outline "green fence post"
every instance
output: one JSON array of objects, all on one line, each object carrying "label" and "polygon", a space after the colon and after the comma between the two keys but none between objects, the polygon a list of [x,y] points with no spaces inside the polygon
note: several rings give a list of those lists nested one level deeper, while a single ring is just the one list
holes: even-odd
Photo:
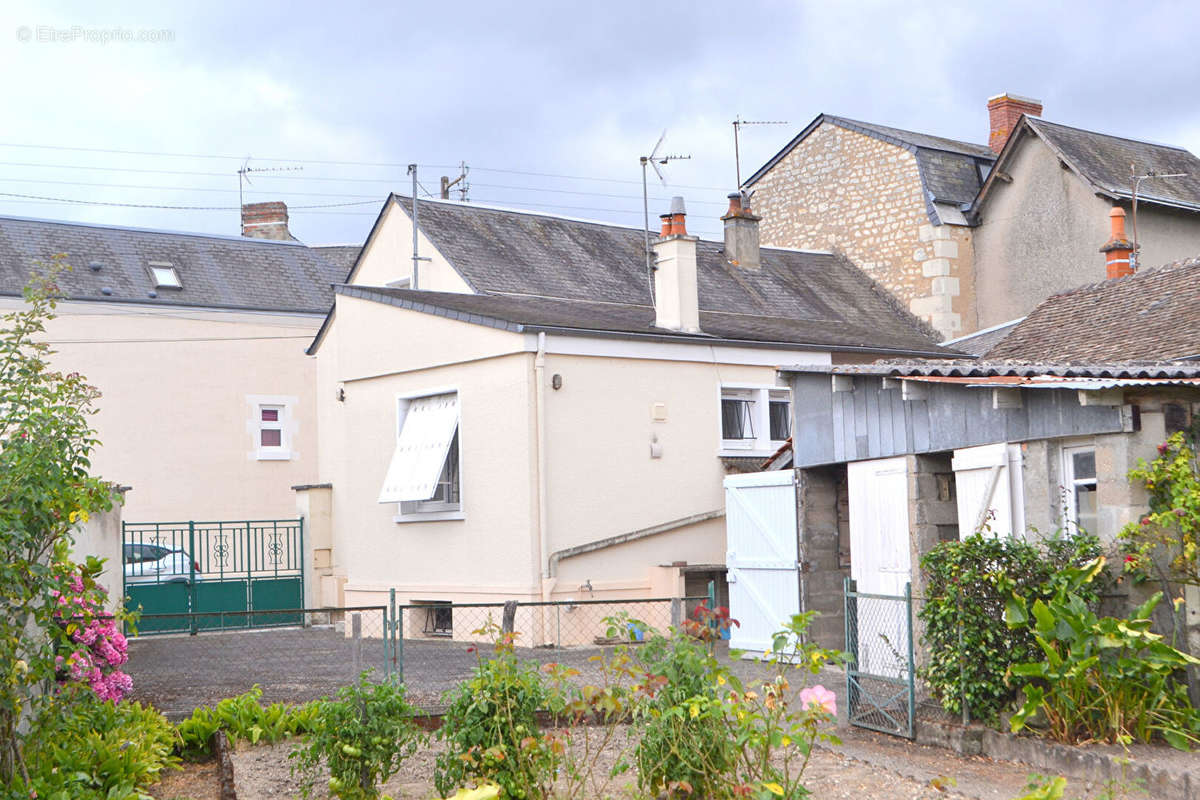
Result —
[{"label": "green fence post", "polygon": [[393,643],[396,680],[399,684],[404,682],[404,633],[403,607],[396,608],[393,601]]},{"label": "green fence post", "polygon": [[915,678],[914,674],[915,664],[913,634],[913,608],[911,582],[907,582],[905,586],[905,596],[907,620],[907,643],[908,667],[907,671],[908,709],[908,738],[914,738],[915,698]]},{"label": "green fence post", "polygon": [[187,556],[189,571],[188,609],[190,620],[190,635],[197,635],[197,624],[195,614],[195,597],[196,593],[195,566],[195,537],[194,522],[190,520],[188,524],[189,532],[189,546]]}]

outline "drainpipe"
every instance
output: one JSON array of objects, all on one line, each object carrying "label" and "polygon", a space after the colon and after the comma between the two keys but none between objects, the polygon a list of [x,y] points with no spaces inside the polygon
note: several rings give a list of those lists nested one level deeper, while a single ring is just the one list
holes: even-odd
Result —
[{"label": "drainpipe", "polygon": [[534,363],[536,410],[537,489],[538,499],[537,523],[538,535],[537,563],[541,572],[540,579],[541,596],[543,601],[548,601],[556,581],[551,578],[548,559],[547,495],[546,486],[546,456],[545,405],[545,332],[538,332],[537,349]]}]

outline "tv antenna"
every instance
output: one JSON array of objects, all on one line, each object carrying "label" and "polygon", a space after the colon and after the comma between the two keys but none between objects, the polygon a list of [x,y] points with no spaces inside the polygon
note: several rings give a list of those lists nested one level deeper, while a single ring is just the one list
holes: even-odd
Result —
[{"label": "tv antenna", "polygon": [[266,168],[249,167],[249,163],[252,157],[247,156],[243,164],[237,171],[239,178],[239,225],[241,210],[244,205],[243,193],[245,184],[253,185],[250,179],[250,174],[298,171],[302,170],[303,166]]},{"label": "tv antenna", "polygon": [[1138,265],[1138,259],[1140,246],[1138,238],[1137,218],[1138,200],[1140,184],[1143,180],[1152,179],[1163,179],[1187,177],[1189,173],[1161,173],[1151,170],[1144,174],[1137,174],[1136,165],[1131,164],[1131,176],[1134,180],[1132,196],[1132,212],[1133,246],[1130,257],[1131,261],[1130,267],[1136,272]]},{"label": "tv antenna", "polygon": [[735,163],[737,182],[737,188],[740,192],[742,184],[740,173],[740,161],[739,134],[741,126],[770,125],[787,125],[788,121],[753,121],[741,120],[740,115],[732,122],[734,134],[735,156]]},{"label": "tv antenna", "polygon": [[450,190],[457,185],[460,187],[456,190],[460,193],[460,202],[468,202],[469,184],[466,179],[469,172],[469,168],[464,162],[460,162],[460,174],[453,181],[447,176],[441,176],[440,185],[440,193],[441,199],[446,200],[450,199]]},{"label": "tv antenna", "polygon": [[662,184],[666,185],[665,177],[659,167],[672,161],[681,160],[690,160],[692,155],[668,154],[660,154],[659,150],[666,136],[666,130],[664,130],[649,156],[641,156],[639,160],[641,165],[642,173],[644,221],[644,243],[647,279],[649,283],[650,296],[652,304],[654,299],[653,268],[649,238],[648,192],[646,167],[649,163]]}]

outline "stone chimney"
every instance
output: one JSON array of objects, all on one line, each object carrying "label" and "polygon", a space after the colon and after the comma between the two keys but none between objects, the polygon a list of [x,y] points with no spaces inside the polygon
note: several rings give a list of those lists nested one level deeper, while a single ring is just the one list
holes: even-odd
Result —
[{"label": "stone chimney", "polygon": [[987,99],[990,125],[989,148],[999,154],[1022,115],[1040,117],[1043,110],[1042,101],[1005,93]]},{"label": "stone chimney", "polygon": [[295,241],[288,228],[288,214],[286,204],[279,201],[243,204],[241,209],[242,235],[246,237],[277,240]]},{"label": "stone chimney", "polygon": [[700,333],[698,301],[697,260],[697,238],[686,233],[684,202],[682,197],[673,197],[669,214],[661,215],[662,227],[660,237],[653,242],[655,262],[654,280],[656,321],[654,327],[689,333]]},{"label": "stone chimney", "polygon": [[1114,207],[1109,214],[1111,229],[1110,240],[1099,250],[1106,256],[1106,278],[1111,279],[1124,277],[1134,274],[1133,265],[1131,261],[1131,255],[1134,249],[1134,244],[1126,237],[1125,224],[1126,213],[1121,207]]},{"label": "stone chimney", "polygon": [[757,270],[761,267],[760,252],[759,217],[752,213],[746,198],[740,193],[728,194],[729,206],[727,214],[720,218],[724,224],[725,256],[732,264],[746,269]]}]

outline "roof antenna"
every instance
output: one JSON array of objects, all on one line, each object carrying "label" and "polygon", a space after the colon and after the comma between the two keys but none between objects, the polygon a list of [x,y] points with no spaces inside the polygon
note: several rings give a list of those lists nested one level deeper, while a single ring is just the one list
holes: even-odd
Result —
[{"label": "roof antenna", "polygon": [[440,189],[440,195],[442,200],[450,200],[450,190],[457,185],[460,187],[456,190],[460,193],[460,202],[466,203],[468,199],[469,185],[466,180],[469,170],[469,168],[464,161],[460,163],[460,173],[453,181],[447,176],[441,176]]},{"label": "roof antenna", "polygon": [[1130,257],[1131,262],[1130,267],[1136,272],[1138,268],[1138,261],[1140,244],[1138,238],[1137,220],[1138,198],[1139,187],[1142,180],[1153,179],[1188,177],[1188,173],[1174,173],[1170,174],[1158,173],[1152,170],[1142,175],[1137,174],[1136,165],[1131,164],[1131,176],[1134,180],[1134,184],[1132,196],[1132,212],[1133,248]]},{"label": "roof antenna", "polygon": [[740,169],[739,131],[741,126],[752,125],[787,125],[788,121],[750,121],[742,120],[739,114],[732,123],[734,132],[735,158],[735,163],[737,183],[737,187],[740,191],[742,185]]},{"label": "roof antenna", "polygon": [[412,176],[412,228],[413,232],[412,243],[412,272],[409,285],[412,290],[419,290],[418,279],[419,262],[433,260],[428,257],[420,257],[419,252],[418,188],[417,164],[413,163],[407,166],[407,173]]},{"label": "roof antenna", "polygon": [[644,219],[644,242],[646,273],[649,285],[651,305],[654,301],[653,265],[649,237],[648,195],[646,167],[648,163],[653,168],[661,183],[665,186],[666,181],[658,165],[665,165],[670,161],[691,159],[690,155],[669,154],[660,156],[659,150],[666,136],[665,129],[649,155],[640,157],[642,172]]},{"label": "roof antenna", "polygon": [[269,168],[253,168],[248,165],[252,157],[247,156],[242,165],[237,171],[239,178],[239,227],[242,221],[241,214],[244,206],[243,191],[246,184],[252,185],[249,175],[253,173],[298,171],[304,170],[302,166]]}]

